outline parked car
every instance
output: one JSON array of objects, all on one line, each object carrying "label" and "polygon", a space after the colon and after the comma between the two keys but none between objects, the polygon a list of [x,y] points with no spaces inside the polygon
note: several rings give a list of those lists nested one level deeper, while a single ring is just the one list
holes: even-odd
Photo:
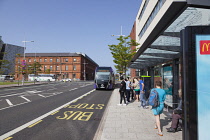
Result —
[{"label": "parked car", "polygon": [[14,76],[6,75],[1,75],[0,77],[0,81],[11,81],[11,83],[14,79],[15,80]]},{"label": "parked car", "polygon": [[59,81],[64,82],[69,82],[73,81],[69,78],[64,78],[66,79],[62,79]]}]

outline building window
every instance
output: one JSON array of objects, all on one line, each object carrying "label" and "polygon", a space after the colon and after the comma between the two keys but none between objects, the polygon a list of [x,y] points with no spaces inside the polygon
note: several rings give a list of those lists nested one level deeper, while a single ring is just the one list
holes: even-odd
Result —
[{"label": "building window", "polygon": [[42,62],[42,59],[39,59],[39,62]]},{"label": "building window", "polygon": [[73,66],[73,70],[76,70],[76,66]]},{"label": "building window", "polygon": [[68,65],[66,65],[65,68],[65,70],[68,70]]},{"label": "building window", "polygon": [[73,74],[72,77],[75,78],[76,78],[76,74]]},{"label": "building window", "polygon": [[59,70],[61,68],[58,66],[56,66],[56,70]]},{"label": "building window", "polygon": [[35,57],[34,62],[36,62],[36,58]]},{"label": "building window", "polygon": [[78,59],[74,58],[73,61],[76,62],[77,60]]},{"label": "building window", "polygon": [[50,66],[50,71],[54,70],[53,69],[53,66]]},{"label": "building window", "polygon": [[50,62],[52,62],[52,58],[50,58]]},{"label": "building window", "polygon": [[29,57],[28,62],[31,62],[31,59]]},{"label": "building window", "polygon": [[68,62],[68,58],[64,58],[64,62]]},{"label": "building window", "polygon": [[56,62],[60,62],[60,58],[59,60],[57,57]]},{"label": "building window", "polygon": [[47,66],[44,66],[44,71],[48,70],[47,69]]},{"label": "building window", "polygon": [[45,57],[44,62],[47,62],[47,58],[46,59]]}]

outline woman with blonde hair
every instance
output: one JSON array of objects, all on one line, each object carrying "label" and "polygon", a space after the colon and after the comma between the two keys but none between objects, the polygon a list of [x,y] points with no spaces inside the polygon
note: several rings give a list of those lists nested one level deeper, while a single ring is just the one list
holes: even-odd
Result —
[{"label": "woman with blonde hair", "polygon": [[134,86],[133,84],[136,97],[136,100],[140,101],[139,97],[140,93],[140,87],[139,82],[136,77],[135,79],[134,77]]}]

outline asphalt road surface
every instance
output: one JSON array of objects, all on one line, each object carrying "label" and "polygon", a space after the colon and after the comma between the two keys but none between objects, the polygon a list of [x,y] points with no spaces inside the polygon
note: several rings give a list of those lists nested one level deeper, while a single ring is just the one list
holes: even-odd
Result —
[{"label": "asphalt road surface", "polygon": [[93,139],[102,117],[105,109],[109,100],[112,90],[97,90],[93,89],[93,82],[74,82],[64,83],[60,82],[58,83],[53,83],[42,85],[36,85],[24,87],[6,88],[0,90],[0,140],[4,139],[9,140],[9,139],[13,140],[91,140]]}]

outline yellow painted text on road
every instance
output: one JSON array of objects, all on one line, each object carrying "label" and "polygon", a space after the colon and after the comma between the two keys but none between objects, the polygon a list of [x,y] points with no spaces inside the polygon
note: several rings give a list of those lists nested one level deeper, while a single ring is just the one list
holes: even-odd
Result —
[{"label": "yellow painted text on road", "polygon": [[68,109],[69,108],[73,108],[84,109],[103,109],[104,105],[105,104],[91,104],[83,103],[83,104],[69,105]]},{"label": "yellow painted text on road", "polygon": [[71,119],[73,120],[88,121],[90,119],[93,113],[94,112],[87,112],[75,111],[77,112],[71,111],[65,111],[64,114],[64,116],[59,116],[55,118],[59,119],[63,119],[67,120]]}]

